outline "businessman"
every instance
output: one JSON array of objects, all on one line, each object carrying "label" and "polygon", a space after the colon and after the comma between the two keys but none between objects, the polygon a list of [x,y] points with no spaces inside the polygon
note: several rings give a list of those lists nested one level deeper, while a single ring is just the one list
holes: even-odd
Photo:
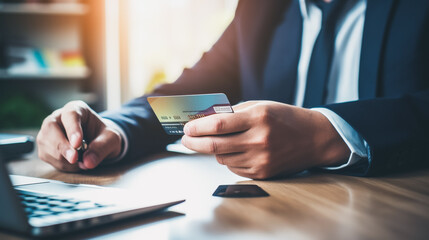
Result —
[{"label": "businessman", "polygon": [[[185,125],[185,134],[181,140],[185,146],[198,152],[214,154],[217,160],[238,175],[258,179],[263,179],[316,167],[356,175],[376,175],[401,169],[416,168],[428,165],[429,121],[429,2],[422,0],[248,0],[239,2],[234,19],[217,42],[193,68],[184,70],[183,74],[173,83],[160,86],[150,95],[195,94],[225,92],[234,106],[235,114],[218,114],[195,120]],[[178,139],[165,134],[146,100],[145,95],[124,105],[118,110],[97,114],[82,102],[71,102],[46,118],[37,137],[40,158],[62,171],[77,171],[95,168],[99,165],[132,159],[163,150],[165,145]],[[90,143],[82,162],[78,163],[76,150],[84,136]]]}]

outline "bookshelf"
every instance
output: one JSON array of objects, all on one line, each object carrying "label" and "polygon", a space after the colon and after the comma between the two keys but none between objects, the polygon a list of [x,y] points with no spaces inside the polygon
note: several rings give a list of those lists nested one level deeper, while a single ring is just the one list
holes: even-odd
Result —
[{"label": "bookshelf", "polygon": [[[44,114],[48,114],[71,100],[82,100],[86,102],[97,111],[105,110],[105,91],[104,10],[104,0],[36,0],[4,1],[0,0],[0,50],[0,129],[2,122],[2,111],[6,108],[5,103],[12,105],[10,102],[14,99],[25,99],[29,103],[36,102],[44,107]],[[41,121],[36,118],[34,122]]]}]

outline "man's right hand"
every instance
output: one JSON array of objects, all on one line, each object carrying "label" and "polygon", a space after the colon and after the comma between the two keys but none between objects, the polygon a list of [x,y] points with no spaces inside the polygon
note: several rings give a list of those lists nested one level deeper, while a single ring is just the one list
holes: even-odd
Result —
[{"label": "man's right hand", "polygon": [[[119,133],[105,124],[100,116],[96,113],[85,103],[81,101],[73,101],[68,103],[62,108],[55,111],[44,120],[37,137],[38,153],[39,158],[53,166],[60,171],[73,172],[95,168],[98,165],[105,159],[118,157],[121,152],[121,137]],[[83,155],[83,162],[78,162],[78,153],[76,149],[80,146],[84,138],[88,144],[88,148]]]}]

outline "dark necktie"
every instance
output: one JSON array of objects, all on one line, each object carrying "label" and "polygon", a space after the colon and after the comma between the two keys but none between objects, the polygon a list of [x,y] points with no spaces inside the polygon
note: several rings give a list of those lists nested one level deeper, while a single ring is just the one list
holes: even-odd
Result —
[{"label": "dark necktie", "polygon": [[323,104],[326,99],[328,80],[330,72],[335,40],[336,31],[336,26],[342,8],[345,4],[346,0],[334,0],[329,3],[327,3],[322,0],[315,0],[316,3],[322,11],[322,20],[321,29],[314,45],[310,61],[307,78],[307,81],[303,107],[312,107]]}]

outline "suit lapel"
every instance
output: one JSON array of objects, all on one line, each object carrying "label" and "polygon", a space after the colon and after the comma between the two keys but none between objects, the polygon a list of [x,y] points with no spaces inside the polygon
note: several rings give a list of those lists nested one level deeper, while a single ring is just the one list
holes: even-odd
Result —
[{"label": "suit lapel", "polygon": [[390,13],[395,0],[368,0],[364,26],[361,52],[359,84],[359,99],[366,99],[376,97],[377,91],[377,86],[379,74],[379,69],[384,41],[387,24],[389,20]]},{"label": "suit lapel", "polygon": [[284,18],[282,22],[277,28],[274,34],[265,69],[263,75],[263,99],[268,99],[285,103],[293,103],[295,88],[297,77],[297,68],[301,49],[302,27],[302,18],[298,0],[293,0],[287,10],[284,14]]}]

